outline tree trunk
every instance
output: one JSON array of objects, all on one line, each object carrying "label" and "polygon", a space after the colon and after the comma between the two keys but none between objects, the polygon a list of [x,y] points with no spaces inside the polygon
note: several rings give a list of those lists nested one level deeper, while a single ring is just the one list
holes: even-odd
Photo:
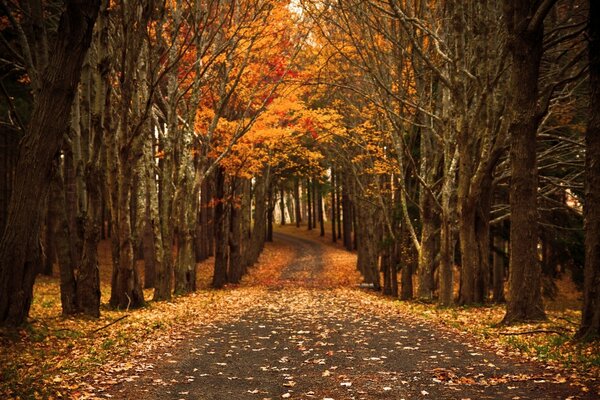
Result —
[{"label": "tree trunk", "polygon": [[[56,259],[53,236],[52,232],[52,228],[55,223],[55,216],[51,215],[50,210],[50,204],[46,205],[47,212],[45,220],[45,225],[44,232],[42,240],[44,251],[43,264],[41,273],[47,276],[53,276],[53,267],[55,259]],[[0,226],[0,232],[2,229]]]},{"label": "tree trunk", "polygon": [[383,279],[384,283],[383,288],[383,295],[391,296],[393,292],[392,289],[392,276],[393,274],[392,269],[391,250],[389,246],[386,246],[381,255],[380,268],[383,273]]},{"label": "tree trunk", "polygon": [[254,191],[255,204],[254,213],[254,224],[252,232],[250,254],[249,260],[251,265],[255,263],[263,249],[266,237],[267,223],[267,206],[267,186],[269,185],[270,177],[270,167],[265,167],[262,172],[262,175],[256,177],[256,181]]},{"label": "tree trunk", "polygon": [[283,186],[283,182],[281,183],[280,194],[280,200],[279,204],[281,213],[280,220],[280,225],[283,226],[286,224],[285,211],[285,192]]},{"label": "tree trunk", "polygon": [[357,225],[356,236],[358,237],[357,250],[358,255],[357,260],[357,265],[359,270],[363,276],[365,283],[372,285],[374,290],[380,290],[381,286],[379,275],[378,261],[379,257],[377,248],[379,242],[377,238],[377,233],[380,225],[375,212],[370,204],[366,202],[361,202],[360,206],[356,206]]},{"label": "tree trunk", "polygon": [[133,235],[131,221],[131,186],[133,182],[133,168],[132,163],[127,152],[120,151],[119,159],[119,163],[123,167],[119,169],[119,176],[117,177],[118,199],[117,209],[113,211],[113,215],[116,215],[118,250],[118,263],[114,269],[113,285],[111,291],[110,306],[114,308],[123,309],[139,308],[144,305],[144,299],[138,272],[135,263],[133,247]]},{"label": "tree trunk", "polygon": [[307,227],[308,231],[313,229],[312,206],[312,200],[313,194],[312,192],[310,179],[307,179],[306,191],[307,191]]},{"label": "tree trunk", "polygon": [[325,236],[324,219],[323,201],[323,197],[321,191],[321,187],[320,183],[318,183],[316,192],[317,198],[318,215],[320,230],[320,236],[323,237]]},{"label": "tree trunk", "polygon": [[146,206],[142,239],[144,263],[144,289],[154,288],[155,283],[156,255],[154,241],[154,232],[152,227],[152,223],[149,210],[149,205],[147,204]]},{"label": "tree trunk", "polygon": [[317,198],[320,194],[317,193],[317,181],[313,177],[312,182],[312,206],[311,204],[312,212],[312,227],[316,229],[317,223],[318,213],[317,209],[318,205]]},{"label": "tree trunk", "polygon": [[299,180],[296,176],[294,179],[294,203],[295,219],[296,227],[300,227],[300,224],[302,220],[301,206],[300,199],[300,185]]},{"label": "tree trunk", "polygon": [[242,183],[241,194],[240,220],[241,228],[240,236],[241,258],[241,265],[242,275],[246,274],[251,262],[250,258],[251,256],[251,239],[252,241],[251,230],[252,196],[252,181],[249,179],[243,179]]},{"label": "tree trunk", "polygon": [[504,272],[505,268],[504,261],[504,256],[499,253],[500,249],[505,250],[505,243],[503,239],[500,235],[495,235],[493,241],[494,250],[493,255],[493,271],[492,294],[492,301],[495,303],[502,303],[505,301],[504,292]]},{"label": "tree trunk", "polygon": [[240,282],[242,277],[244,268],[242,254],[242,219],[243,211],[239,204],[243,191],[243,180],[240,178],[234,178],[232,185],[232,195],[233,199],[230,211],[230,234],[229,243],[230,249],[229,270],[228,274],[229,278],[229,282],[237,284]]},{"label": "tree trunk", "polygon": [[180,295],[194,292],[196,289],[196,266],[194,248],[194,240],[190,229],[184,224],[177,232],[177,264],[175,270],[175,294]]},{"label": "tree trunk", "polygon": [[[160,137],[160,145],[164,152],[164,157],[160,160],[159,169],[159,177],[160,189],[157,200],[156,211],[160,212],[160,216],[155,222],[160,231],[155,233],[157,238],[159,233],[162,240],[162,249],[157,248],[158,252],[157,263],[155,270],[155,289],[153,299],[156,301],[171,300],[173,281],[173,242],[172,201],[173,191],[171,182],[173,178],[173,162],[172,145],[170,140],[161,134]],[[154,178],[152,173],[146,174],[146,186],[154,190],[155,185]],[[162,260],[159,259],[162,253]]]},{"label": "tree trunk", "polygon": [[72,253],[70,228],[68,222],[68,217],[65,209],[66,205],[64,187],[62,177],[58,171],[52,181],[50,190],[49,203],[50,208],[49,213],[55,217],[55,222],[52,231],[56,248],[58,262],[60,275],[60,288],[62,311],[63,315],[72,315],[78,312],[77,305],[77,283],[75,277],[75,271],[76,261]]},{"label": "tree trunk", "polygon": [[353,221],[352,208],[348,191],[347,178],[344,181],[342,189],[342,211],[343,215],[342,226],[343,237],[344,247],[349,251],[353,250],[353,244],[352,233]]},{"label": "tree trunk", "polygon": [[398,278],[398,269],[400,260],[399,249],[399,244],[396,240],[392,245],[392,252],[390,256],[391,270],[391,289],[392,291],[391,296],[397,299],[399,295]]},{"label": "tree trunk", "polygon": [[0,242],[0,325],[20,325],[25,321],[31,304],[36,268],[30,257],[35,251],[42,215],[43,206],[48,194],[52,162],[60,148],[65,127],[68,123],[75,92],[80,76],[83,60],[90,44],[93,27],[98,13],[99,1],[74,1],[68,3],[61,17],[46,70],[41,71],[43,85],[36,97],[27,133],[20,145],[18,159],[15,170],[18,174],[14,182],[6,223]]},{"label": "tree trunk", "polygon": [[225,178],[223,169],[218,167],[215,173],[216,205],[214,209],[215,227],[215,258],[214,271],[212,285],[215,288],[222,288],[228,281],[228,270],[229,231],[227,217],[227,213],[225,201]]},{"label": "tree trunk", "polygon": [[209,237],[213,235],[209,228],[209,221],[212,217],[212,206],[211,202],[212,198],[212,194],[210,191],[210,185],[211,177],[206,177],[203,182],[201,187],[200,200],[199,221],[196,236],[196,261],[199,262],[206,260],[209,256],[210,251]]},{"label": "tree trunk", "polygon": [[518,0],[505,0],[506,21],[510,37],[509,48],[512,60],[510,90],[513,96],[511,105],[513,114],[510,126],[510,164],[511,172],[510,195],[510,235],[511,249],[509,266],[510,272],[509,294],[506,313],[503,320],[504,324],[533,320],[542,320],[546,318],[542,301],[540,267],[537,257],[538,231],[537,193],[538,179],[536,160],[536,134],[542,115],[537,108],[539,69],[543,51],[543,21],[532,27],[531,16],[535,14],[539,5]]},{"label": "tree trunk", "polygon": [[[96,158],[93,157],[86,167],[85,176],[87,204],[87,209],[84,232],[82,256],[77,285],[77,296],[79,309],[86,315],[94,317],[99,317],[100,313],[100,304],[101,298],[98,253],[98,245],[100,240],[102,217],[102,196],[103,176]],[[100,134],[103,130],[98,130],[96,134]],[[95,129],[102,129],[99,126]]]},{"label": "tree trunk", "polygon": [[421,218],[422,227],[421,234],[421,247],[418,260],[418,275],[419,279],[418,292],[418,297],[422,300],[429,301],[433,299],[434,283],[434,265],[436,246],[436,234],[437,228],[435,220],[435,214],[433,201],[430,194],[423,190],[423,194],[424,198],[421,207],[422,211]]},{"label": "tree trunk", "polygon": [[468,200],[463,198],[462,204],[460,208],[459,229],[461,256],[460,286],[458,304],[463,305],[483,302],[480,296],[481,289],[480,284],[480,268],[482,261],[478,249],[478,244],[477,233],[475,229],[476,211],[474,207]]},{"label": "tree trunk", "polygon": [[81,260],[81,247],[80,232],[78,220],[79,218],[76,182],[76,175],[74,161],[75,163],[72,147],[67,141],[63,146],[63,152],[64,156],[63,163],[63,189],[65,200],[65,207],[67,222],[69,226],[70,240],[68,244],[71,248],[70,250],[74,260]]},{"label": "tree trunk", "polygon": [[268,191],[267,204],[267,223],[266,242],[273,242],[273,238],[274,208],[275,208],[274,195],[270,187]]},{"label": "tree trunk", "polygon": [[453,292],[454,288],[453,269],[454,252],[453,251],[452,229],[449,222],[448,210],[443,210],[441,217],[440,248],[440,287],[439,304],[445,306],[450,306],[453,302]]},{"label": "tree trunk", "polygon": [[341,187],[340,189],[341,184],[340,179],[341,175],[338,173],[336,176],[336,202],[334,206],[336,208],[337,222],[337,239],[342,239],[342,202]]},{"label": "tree trunk", "polygon": [[337,242],[336,223],[337,219],[336,218],[336,188],[335,171],[333,167],[331,170],[331,218],[332,238],[332,242],[335,243]]},{"label": "tree trunk", "polygon": [[584,216],[585,214],[585,254],[584,302],[582,313],[581,325],[577,334],[579,339],[591,339],[600,337],[600,23],[600,5],[597,1],[589,0],[588,38],[589,75],[590,93],[590,106],[586,136],[586,183]]},{"label": "tree trunk", "polygon": [[85,114],[90,116],[89,123],[85,122],[84,126],[86,134],[82,137],[85,143],[82,157],[86,162],[83,172],[83,181],[86,190],[79,190],[85,200],[85,217],[81,260],[77,285],[77,297],[79,310],[88,316],[99,317],[100,311],[101,294],[98,255],[98,245],[104,229],[104,191],[106,179],[101,166],[105,152],[102,147],[105,141],[105,135],[110,124],[110,88],[108,82],[109,64],[110,66],[108,27],[108,0],[102,0],[94,40],[94,52],[90,54],[90,65],[94,66],[88,70],[84,104]]}]

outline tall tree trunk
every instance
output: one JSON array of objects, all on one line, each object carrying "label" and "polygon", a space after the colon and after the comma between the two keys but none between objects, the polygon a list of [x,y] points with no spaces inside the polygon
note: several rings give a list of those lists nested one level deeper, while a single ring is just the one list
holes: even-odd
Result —
[{"label": "tall tree trunk", "polygon": [[267,188],[270,183],[270,166],[263,169],[261,176],[256,177],[254,192],[255,203],[254,214],[254,224],[252,232],[250,252],[249,255],[249,265],[254,264],[257,260],[264,247],[266,237],[267,223],[267,198],[268,193]]},{"label": "tall tree trunk", "polygon": [[317,185],[317,192],[316,190],[317,199],[318,215],[320,230],[320,236],[323,237],[325,236],[324,219],[323,200],[323,196],[321,192],[321,185],[319,182]]},{"label": "tall tree trunk", "polygon": [[452,229],[449,221],[448,210],[443,210],[441,217],[440,250],[440,287],[439,304],[445,306],[450,306],[453,302],[453,291],[454,287],[453,270],[453,264],[454,254],[453,250]]},{"label": "tall tree trunk", "polygon": [[337,239],[342,239],[342,203],[341,184],[340,179],[342,175],[338,172],[336,176],[336,202],[334,206],[336,208],[337,222]]},{"label": "tall tree trunk", "polygon": [[391,289],[392,291],[391,296],[397,299],[399,295],[398,278],[398,269],[400,261],[399,248],[400,247],[398,241],[395,241],[392,245],[392,252],[390,256],[391,270]]},{"label": "tall tree trunk", "polygon": [[196,236],[196,261],[200,262],[207,259],[210,253],[209,248],[210,247],[209,236],[213,235],[209,227],[209,221],[212,217],[212,194],[210,190],[212,177],[206,177],[203,182],[201,188],[200,198],[199,221]]},{"label": "tall tree trunk", "polygon": [[283,185],[283,181],[281,184],[280,193],[280,200],[279,204],[281,213],[280,220],[280,225],[283,226],[286,224],[285,211],[285,193]]},{"label": "tall tree trunk", "polygon": [[312,181],[312,206],[311,204],[312,210],[312,227],[315,228],[317,227],[318,210],[318,205],[317,196],[320,196],[320,193],[316,193],[318,192],[317,182],[315,178],[313,178]]},{"label": "tall tree trunk", "polygon": [[461,256],[460,286],[458,303],[462,305],[467,304],[479,303],[483,300],[478,296],[481,290],[480,284],[481,265],[482,261],[477,246],[477,233],[475,229],[476,219],[476,209],[469,199],[464,196],[462,204],[460,208],[459,229]]},{"label": "tall tree trunk", "polygon": [[[41,273],[47,276],[53,276],[53,265],[56,258],[54,246],[54,242],[53,237],[52,228],[55,223],[55,216],[50,213],[50,203],[46,207],[46,212],[45,225],[42,240],[44,251],[43,264]],[[0,231],[2,229],[0,226]]]},{"label": "tall tree trunk", "polygon": [[71,315],[78,312],[77,305],[77,283],[75,277],[75,272],[76,262],[72,252],[70,227],[68,221],[68,217],[65,209],[66,204],[63,180],[58,170],[52,181],[50,190],[49,203],[50,208],[49,213],[55,217],[52,232],[55,239],[55,243],[59,267],[60,277],[60,287],[62,311],[63,315]]},{"label": "tall tree trunk", "polygon": [[[546,318],[541,295],[541,274],[537,256],[538,234],[538,222],[537,199],[538,177],[536,161],[536,139],[537,129],[543,115],[537,107],[539,70],[543,51],[543,10],[538,9],[540,3],[524,2],[517,0],[504,0],[505,15],[509,36],[509,48],[512,60],[510,84],[509,89],[512,94],[512,113],[510,127],[510,163],[511,173],[510,196],[510,237],[511,247],[509,267],[510,271],[509,293],[506,313],[503,320],[504,324],[532,320],[541,320]],[[536,20],[531,19],[531,15],[536,15]]]},{"label": "tall tree trunk", "polygon": [[144,289],[154,288],[155,283],[156,255],[154,241],[154,233],[149,208],[151,207],[147,203],[144,218],[144,226],[142,236],[142,240],[144,263]]},{"label": "tall tree trunk", "polygon": [[[69,225],[70,239],[68,244],[71,248],[71,252],[74,260],[81,260],[81,241],[79,235],[79,225],[78,221],[79,217],[76,181],[75,161],[72,146],[67,140],[63,146],[63,152],[64,156],[63,165],[63,188],[65,199],[65,206],[67,221]],[[73,139],[71,137],[69,141]]]},{"label": "tall tree trunk", "polygon": [[[86,162],[83,173],[83,181],[86,187],[81,192],[85,200],[85,217],[81,260],[77,285],[77,292],[78,308],[87,316],[98,317],[100,313],[100,305],[101,299],[98,254],[98,246],[104,226],[103,211],[104,205],[106,177],[101,166],[106,153],[102,147],[110,124],[110,88],[108,83],[110,59],[109,50],[109,42],[108,0],[102,0],[94,40],[94,52],[90,54],[90,68],[86,77],[88,81],[84,103],[87,116],[89,112],[89,123],[84,123],[86,135],[81,138],[85,141],[83,156]],[[93,95],[90,87],[94,86]]]},{"label": "tall tree trunk", "polygon": [[401,277],[400,300],[409,300],[413,299],[413,274],[415,261],[417,257],[414,249],[413,242],[406,227],[402,224],[400,227],[400,231],[398,235],[399,239],[399,258],[401,265]]},{"label": "tall tree trunk", "polygon": [[0,137],[0,222],[0,236],[3,231],[4,233],[12,189],[14,170],[17,159],[18,147],[18,143],[21,136],[17,131],[13,131],[6,129]]},{"label": "tall tree trunk", "polygon": [[241,263],[242,275],[246,274],[251,262],[250,258],[251,254],[251,242],[252,238],[251,233],[252,199],[252,181],[249,179],[243,179],[242,184],[241,192],[240,223],[240,229]]},{"label": "tall tree trunk", "polygon": [[272,188],[269,188],[267,198],[267,223],[266,242],[273,242],[273,234],[274,212],[275,204],[273,190]]},{"label": "tall tree trunk", "polygon": [[600,5],[597,1],[589,0],[588,39],[589,75],[590,93],[590,106],[586,136],[586,184],[584,213],[585,217],[585,246],[586,250],[585,261],[584,300],[581,323],[577,336],[578,338],[589,339],[600,337],[600,23]]},{"label": "tall tree trunk", "polygon": [[[185,294],[190,293],[196,290],[196,266],[194,248],[193,246],[194,240],[192,232],[185,223],[177,232],[177,262],[175,270],[175,294]],[[190,214],[184,211],[185,214],[190,215]]]},{"label": "tall tree trunk", "polygon": [[300,185],[298,177],[294,177],[294,182],[293,180],[294,188],[294,203],[295,219],[296,227],[300,227],[300,223],[302,222],[302,216],[300,198]]},{"label": "tall tree trunk", "polygon": [[133,168],[128,152],[121,151],[119,155],[119,162],[122,167],[117,178],[118,196],[118,202],[113,213],[116,217],[118,249],[118,263],[114,269],[113,285],[111,292],[110,305],[114,308],[123,309],[138,308],[144,305],[144,299],[141,284],[135,262],[134,253],[134,248],[130,205],[131,207],[131,186],[133,182]]},{"label": "tall tree trunk", "polygon": [[312,200],[313,194],[312,192],[310,179],[307,179],[306,189],[307,193],[307,220],[308,222],[307,227],[308,231],[313,229],[312,204]]},{"label": "tall tree trunk", "polygon": [[[171,182],[173,178],[173,164],[172,145],[170,139],[161,134],[159,138],[161,147],[165,155],[161,160],[159,166],[159,177],[160,189],[156,200],[156,204],[153,208],[155,213],[159,211],[160,215],[154,215],[156,245],[160,245],[162,248],[157,247],[157,262],[155,270],[155,289],[153,297],[154,301],[171,300],[173,281],[173,237],[172,214],[172,201],[173,191]],[[156,185],[153,172],[149,174],[147,170],[146,181],[147,190],[155,190]],[[146,149],[146,153],[150,150]],[[157,240],[160,236],[161,240]]]},{"label": "tall tree trunk", "polygon": [[222,288],[228,281],[228,269],[229,231],[227,217],[227,213],[225,201],[225,176],[222,168],[218,167],[215,172],[216,203],[214,216],[215,220],[215,260],[212,284],[213,288]]},{"label": "tall tree trunk", "polygon": [[495,235],[493,241],[494,252],[493,253],[493,271],[492,294],[492,301],[495,303],[502,303],[505,301],[504,292],[504,269],[505,271],[504,256],[498,252],[505,249],[505,242],[500,235]]},{"label": "tall tree trunk", "polygon": [[353,250],[353,245],[352,232],[353,222],[354,218],[352,214],[352,209],[347,182],[348,180],[346,176],[343,183],[342,192],[342,209],[343,217],[342,224],[343,240],[345,248],[349,251]]},{"label": "tall tree trunk", "polygon": [[332,166],[331,173],[331,216],[332,238],[332,242],[337,243],[336,222],[337,222],[336,215],[336,188],[335,171]]},{"label": "tall tree trunk", "polygon": [[[100,303],[101,299],[98,254],[98,245],[100,241],[102,218],[102,200],[103,175],[99,166],[98,160],[93,156],[86,168],[85,175],[87,206],[83,243],[82,256],[77,286],[77,297],[79,310],[88,316],[99,317],[100,313]],[[95,126],[96,134],[102,135],[102,130],[100,126]]]},{"label": "tall tree trunk", "polygon": [[419,252],[418,265],[418,275],[419,279],[418,292],[418,297],[422,300],[429,301],[433,299],[434,283],[433,275],[434,273],[434,264],[436,248],[436,236],[437,228],[435,210],[435,206],[430,194],[423,190],[423,199],[421,207],[422,211],[421,218],[422,227],[421,234],[421,248]]},{"label": "tall tree trunk", "polygon": [[35,97],[36,98],[26,136],[21,141],[16,169],[18,173],[13,188],[5,227],[0,242],[0,325],[20,325],[25,321],[31,305],[33,284],[35,279],[36,267],[29,256],[35,252],[44,203],[48,194],[52,162],[61,147],[64,130],[68,123],[75,92],[80,76],[83,61],[90,44],[93,27],[98,14],[99,1],[70,1],[61,17],[46,70],[41,71],[43,85]]},{"label": "tall tree trunk", "polygon": [[381,286],[379,275],[378,260],[379,260],[378,249],[379,242],[377,233],[380,226],[377,215],[371,204],[365,201],[361,201],[359,205],[355,208],[356,212],[357,229],[356,230],[358,239],[357,248],[358,257],[357,258],[357,265],[364,279],[365,283],[372,285],[373,289],[380,290]]},{"label": "tall tree trunk", "polygon": [[392,274],[393,276],[392,268],[391,251],[390,246],[386,246],[382,252],[380,258],[381,258],[380,263],[380,268],[383,273],[383,283],[384,281],[383,290],[383,294],[388,296],[392,296]]},{"label": "tall tree trunk", "polygon": [[242,254],[242,219],[243,211],[241,208],[239,203],[243,194],[243,179],[239,178],[234,178],[232,185],[232,195],[233,199],[230,211],[230,231],[229,244],[230,248],[229,269],[228,275],[229,277],[229,282],[236,284],[240,282],[244,271],[244,264]]}]

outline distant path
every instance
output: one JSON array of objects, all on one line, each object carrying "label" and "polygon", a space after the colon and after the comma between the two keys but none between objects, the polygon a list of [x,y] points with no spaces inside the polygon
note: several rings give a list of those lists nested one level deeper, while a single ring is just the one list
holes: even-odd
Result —
[{"label": "distant path", "polygon": [[296,284],[302,286],[316,286],[318,283],[318,279],[323,270],[323,245],[317,242],[283,233],[273,232],[274,240],[283,242],[294,247],[295,255],[293,262],[283,269],[279,278],[280,282]]},{"label": "distant path", "polygon": [[195,336],[183,341],[175,351],[157,353],[155,369],[129,382],[116,385],[111,391],[112,398],[127,399],[220,399],[225,400],[258,399],[440,399],[593,399],[595,395],[583,393],[538,366],[516,363],[465,343],[453,335],[401,315],[381,315],[372,296],[354,289],[318,289],[314,287],[323,269],[323,244],[277,232],[274,239],[293,245],[296,252],[295,260],[283,270],[279,279],[255,307],[237,320],[198,330]]}]

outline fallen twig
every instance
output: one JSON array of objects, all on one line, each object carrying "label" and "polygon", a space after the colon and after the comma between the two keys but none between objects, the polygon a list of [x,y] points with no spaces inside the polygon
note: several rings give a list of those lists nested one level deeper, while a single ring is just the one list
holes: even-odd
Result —
[{"label": "fallen twig", "polygon": [[101,327],[96,329],[96,330],[90,332],[88,335],[89,336],[114,324],[124,319],[130,315],[128,314],[127,314]]},{"label": "fallen twig", "polygon": [[562,336],[566,336],[565,333],[555,330],[547,330],[541,329],[539,330],[524,331],[518,332],[499,332],[500,335],[510,336],[511,335],[519,335],[538,334],[557,334]]},{"label": "fallen twig", "polygon": [[556,319],[563,320],[575,326],[579,326],[579,324],[565,317],[557,316]]}]

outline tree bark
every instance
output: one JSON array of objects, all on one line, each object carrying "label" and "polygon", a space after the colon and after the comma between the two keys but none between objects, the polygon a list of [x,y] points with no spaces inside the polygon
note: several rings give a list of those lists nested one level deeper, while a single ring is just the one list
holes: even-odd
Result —
[{"label": "tree bark", "polygon": [[285,211],[285,193],[283,185],[283,182],[281,182],[280,195],[279,204],[281,213],[280,220],[280,225],[283,226],[286,224]]},{"label": "tree bark", "polygon": [[254,224],[251,239],[251,246],[249,252],[249,265],[253,265],[258,260],[259,256],[263,249],[266,237],[267,225],[267,201],[266,197],[268,194],[267,188],[270,183],[270,166],[263,169],[261,176],[256,177],[254,192]]},{"label": "tree bark", "polygon": [[300,200],[300,185],[299,180],[296,176],[294,179],[294,204],[295,218],[296,228],[300,227],[300,224],[302,221],[301,205]]},{"label": "tree bark", "polygon": [[495,303],[502,303],[505,301],[504,292],[504,269],[505,271],[504,255],[498,252],[505,250],[505,242],[500,235],[495,235],[493,238],[493,248],[492,262],[493,266],[492,289],[492,301]]},{"label": "tree bark", "polygon": [[[89,316],[96,317],[100,317],[100,304],[101,298],[98,253],[98,245],[100,240],[102,217],[102,197],[103,176],[97,160],[94,156],[88,163],[85,173],[85,177],[87,202],[87,209],[84,233],[82,255],[77,286],[77,300],[80,311]],[[101,136],[102,129],[95,132]],[[97,125],[96,129],[101,128]]]},{"label": "tree bark", "polygon": [[243,179],[241,187],[241,192],[240,223],[240,236],[241,258],[241,262],[242,276],[246,274],[250,265],[251,242],[252,238],[251,233],[252,199],[252,181],[249,179]]},{"label": "tree bark", "polygon": [[121,309],[139,308],[145,304],[141,284],[135,262],[133,236],[131,221],[131,188],[133,181],[133,165],[128,153],[121,151],[119,157],[119,164],[121,165],[117,179],[118,195],[118,203],[115,205],[116,209],[112,211],[116,219],[118,250],[118,262],[113,271],[114,275],[110,301],[109,302],[111,307]]},{"label": "tree bark", "polygon": [[343,213],[342,226],[343,239],[344,247],[349,251],[353,251],[353,245],[352,232],[353,222],[352,207],[349,195],[347,180],[347,178],[343,181],[342,192],[342,215]]},{"label": "tree bark", "polygon": [[509,293],[506,313],[502,322],[506,324],[531,320],[542,320],[546,318],[541,295],[541,278],[540,267],[537,256],[538,234],[537,190],[538,186],[538,178],[536,160],[536,133],[543,114],[537,109],[539,72],[543,49],[543,18],[535,24],[530,18],[538,11],[539,3],[523,2],[519,0],[504,0],[505,18],[509,35],[509,49],[512,59],[510,83],[509,89],[512,94],[511,108],[513,113],[510,125],[510,164],[511,172],[510,195],[510,237],[511,249],[509,265],[510,273]]},{"label": "tree bark", "polygon": [[[90,117],[90,122],[85,124],[85,146],[87,150],[82,156],[86,162],[83,173],[83,181],[86,187],[81,192],[85,199],[85,213],[82,253],[77,284],[77,297],[79,310],[88,316],[95,317],[100,316],[100,306],[101,298],[98,253],[98,248],[104,224],[103,214],[106,176],[101,166],[105,151],[101,148],[105,142],[105,135],[110,124],[110,89],[108,81],[110,58],[109,53],[108,0],[102,0],[94,40],[94,52],[90,54],[90,63],[92,67],[87,75],[88,82],[84,104]],[[92,85],[94,90],[92,95]]]},{"label": "tree bark", "polygon": [[317,206],[318,208],[317,196],[321,194],[317,194],[317,182],[315,178],[313,178],[312,181],[312,202],[311,206],[312,210],[312,226],[314,230],[317,226],[317,221],[318,215]]},{"label": "tree bark", "polygon": [[6,225],[0,241],[0,325],[21,325],[27,317],[31,303],[36,267],[29,256],[35,252],[44,203],[48,194],[52,161],[61,147],[64,130],[68,123],[76,88],[79,81],[83,61],[90,44],[93,27],[99,10],[99,1],[73,1],[68,2],[60,20],[47,67],[42,73],[42,84],[36,98],[27,134],[21,142],[16,169],[18,175],[15,181],[10,202]]},{"label": "tree bark", "polygon": [[233,199],[230,211],[230,233],[229,244],[230,248],[229,271],[229,282],[236,284],[240,283],[244,270],[244,263],[242,253],[242,242],[243,238],[242,231],[242,226],[243,210],[240,203],[243,195],[243,178],[234,178],[232,185],[232,194]]},{"label": "tree bark", "polygon": [[318,215],[320,230],[320,236],[323,237],[325,236],[324,219],[323,200],[323,196],[321,192],[321,185],[322,184],[318,183],[316,192],[317,198]]},{"label": "tree bark", "polygon": [[307,179],[306,189],[307,193],[307,227],[308,231],[313,229],[312,205],[313,201],[312,200],[313,194],[312,192],[310,179]]},{"label": "tree bark", "polygon": [[66,204],[63,179],[58,170],[52,181],[50,191],[49,202],[50,208],[49,213],[56,217],[52,229],[59,267],[61,303],[63,315],[72,315],[78,312],[77,303],[77,283],[75,277],[75,273],[76,261],[72,253],[70,228],[66,211]]},{"label": "tree bark", "polygon": [[332,166],[331,173],[331,218],[332,238],[332,242],[335,243],[337,242],[336,221],[337,221],[336,216],[336,185],[335,174],[335,170]]},{"label": "tree bark", "polygon": [[435,206],[430,194],[423,190],[423,199],[421,207],[422,210],[421,217],[422,228],[421,233],[421,248],[419,252],[418,265],[418,276],[419,280],[418,291],[418,297],[422,300],[429,301],[433,299],[434,283],[434,265],[436,246],[436,234],[437,228],[435,210]]},{"label": "tree bark", "polygon": [[218,167],[215,172],[216,204],[214,209],[215,227],[215,260],[212,284],[213,288],[222,288],[228,281],[229,239],[229,225],[227,219],[227,213],[225,201],[225,176],[222,168]]},{"label": "tree bark", "polygon": [[274,212],[275,204],[273,190],[270,186],[268,190],[267,201],[267,223],[266,242],[273,242],[273,234]]},{"label": "tree bark", "polygon": [[600,23],[600,5],[597,1],[589,0],[588,37],[589,77],[590,91],[590,105],[587,129],[585,134],[586,142],[586,183],[584,212],[585,222],[585,263],[584,296],[581,324],[576,336],[581,339],[589,340],[600,337]]}]

